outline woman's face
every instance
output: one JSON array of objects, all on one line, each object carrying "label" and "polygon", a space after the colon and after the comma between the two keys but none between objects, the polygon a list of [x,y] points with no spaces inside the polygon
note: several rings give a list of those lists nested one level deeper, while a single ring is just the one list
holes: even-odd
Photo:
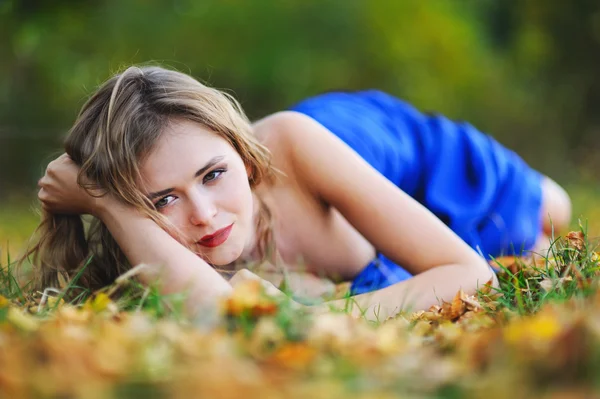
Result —
[{"label": "woman's face", "polygon": [[177,230],[180,236],[174,230],[169,233],[212,265],[226,265],[236,260],[242,253],[254,233],[253,212],[253,198],[249,184],[247,170],[240,156],[228,142],[207,128],[189,121],[177,121],[168,128],[141,166],[143,189],[154,204],[157,211],[164,215]]}]

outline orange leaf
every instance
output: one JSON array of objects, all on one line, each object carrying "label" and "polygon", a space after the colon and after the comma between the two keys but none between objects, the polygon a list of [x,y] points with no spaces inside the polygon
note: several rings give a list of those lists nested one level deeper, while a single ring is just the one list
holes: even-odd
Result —
[{"label": "orange leaf", "polygon": [[255,317],[277,313],[277,304],[264,293],[264,289],[258,280],[249,280],[238,284],[230,297],[225,300],[224,305],[225,314],[233,316],[238,316],[244,312],[249,312],[249,314]]},{"label": "orange leaf", "polygon": [[579,231],[574,231],[570,232],[565,236],[569,245],[570,246],[575,248],[580,251],[583,250],[584,244],[585,244],[583,232]]},{"label": "orange leaf", "polygon": [[304,343],[289,343],[279,348],[270,358],[270,360],[280,365],[288,367],[297,370],[306,368],[314,359],[317,353],[315,349]]}]

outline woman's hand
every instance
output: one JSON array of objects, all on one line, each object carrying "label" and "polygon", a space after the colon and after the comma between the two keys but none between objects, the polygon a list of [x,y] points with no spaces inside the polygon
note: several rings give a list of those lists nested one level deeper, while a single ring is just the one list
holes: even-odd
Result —
[{"label": "woman's hand", "polygon": [[38,193],[38,197],[42,204],[42,208],[47,211],[54,214],[86,214],[97,215],[103,197],[100,197],[100,193],[91,195],[77,183],[79,168],[66,153],[65,153],[50,163],[46,169],[46,174],[37,182],[40,189]]}]

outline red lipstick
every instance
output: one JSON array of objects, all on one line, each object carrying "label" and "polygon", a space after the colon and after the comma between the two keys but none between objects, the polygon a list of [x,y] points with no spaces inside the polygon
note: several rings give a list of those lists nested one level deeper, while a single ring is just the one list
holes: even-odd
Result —
[{"label": "red lipstick", "polygon": [[206,235],[202,237],[198,243],[203,246],[208,247],[216,247],[220,245],[225,242],[228,238],[232,229],[233,224],[230,225],[215,232],[216,233]]}]

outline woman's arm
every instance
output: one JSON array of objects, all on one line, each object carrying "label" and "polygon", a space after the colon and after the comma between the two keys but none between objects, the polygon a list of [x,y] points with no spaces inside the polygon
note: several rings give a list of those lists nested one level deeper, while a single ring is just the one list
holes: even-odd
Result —
[{"label": "woman's arm", "polygon": [[460,288],[469,294],[491,279],[495,282],[495,275],[484,260],[432,213],[381,175],[344,143],[316,121],[304,115],[293,112],[283,112],[271,116],[270,127],[276,131],[280,146],[292,163],[295,175],[301,184],[317,198],[334,207],[376,248],[393,261],[400,264],[413,274],[418,276],[375,293],[357,296],[356,301],[363,307],[373,306],[377,303],[393,312],[405,306],[412,306],[413,310],[424,309],[443,300],[450,301]]},{"label": "woman's arm", "polygon": [[213,306],[221,298],[230,294],[231,286],[216,270],[198,256],[182,245],[152,220],[140,214],[135,210],[108,197],[96,214],[107,227],[115,240],[132,265],[147,264],[148,268],[142,270],[138,276],[141,282],[147,285],[158,282],[161,294],[168,294],[187,291],[186,302],[186,310],[188,314],[193,315],[205,308]]},{"label": "woman's arm", "polygon": [[490,272],[489,276],[467,265],[453,264],[448,264],[435,267],[411,278],[379,290],[347,298],[332,301],[322,304],[316,310],[316,314],[332,310],[345,311],[356,317],[363,317],[371,321],[382,321],[401,312],[412,312],[429,309],[433,304],[438,304],[443,300],[450,303],[460,289],[469,294],[474,294],[475,289],[482,288],[486,282],[491,280],[493,286],[497,286],[497,280],[494,273]]},{"label": "woman's arm", "polygon": [[138,276],[144,284],[159,282],[160,293],[167,294],[187,291],[186,309],[192,316],[202,309],[212,306],[221,296],[228,295],[231,290],[230,284],[207,263],[186,248],[172,237],[152,220],[130,207],[107,195],[100,197],[91,196],[77,184],[78,167],[65,153],[49,165],[44,176],[39,182],[40,190],[38,195],[43,207],[51,213],[82,214],[91,214],[100,219],[107,227],[117,243],[132,265],[147,264],[148,268],[143,268]]}]

